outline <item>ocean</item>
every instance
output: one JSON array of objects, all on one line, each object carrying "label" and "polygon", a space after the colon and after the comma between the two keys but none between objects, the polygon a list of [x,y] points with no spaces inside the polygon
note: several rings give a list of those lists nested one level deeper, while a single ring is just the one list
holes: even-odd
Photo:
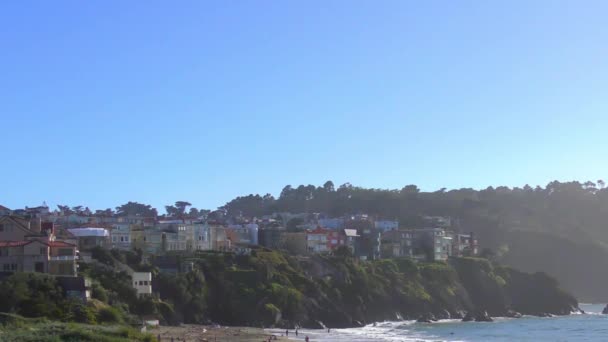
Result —
[{"label": "ocean", "polygon": [[[526,316],[520,319],[498,318],[492,323],[462,322],[458,320],[445,320],[431,324],[417,323],[415,321],[383,322],[361,328],[333,329],[329,332],[318,330],[300,330],[297,339],[291,330],[289,337],[295,340],[304,340],[307,335],[311,341],[331,341],[368,342],[397,341],[436,342],[441,341],[452,342],[537,341],[608,341],[608,315],[601,314],[604,305],[586,304],[579,305],[588,314],[575,314],[568,316],[545,318]],[[282,333],[278,329],[272,333]]]}]

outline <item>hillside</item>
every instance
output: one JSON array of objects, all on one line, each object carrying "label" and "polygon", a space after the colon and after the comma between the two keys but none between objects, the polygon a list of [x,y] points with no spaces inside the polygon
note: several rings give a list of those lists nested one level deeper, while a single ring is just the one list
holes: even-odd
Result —
[{"label": "hillside", "polygon": [[251,195],[235,198],[223,207],[230,216],[242,215],[246,217],[268,215],[276,212],[309,213],[324,213],[332,217],[362,213],[368,214],[373,217],[398,219],[402,227],[413,228],[423,226],[422,216],[444,216],[453,218],[454,229],[476,233],[482,246],[495,250],[497,260],[516,268],[534,272],[543,271],[553,275],[567,289],[587,301],[608,301],[608,293],[600,286],[608,281],[608,277],[595,270],[608,267],[608,231],[606,227],[608,220],[608,190],[602,180],[596,182],[551,182],[545,187],[531,187],[527,185],[521,188],[491,187],[482,190],[464,189],[423,192],[413,184],[394,190],[360,188],[347,183],[337,188],[329,181],[322,186],[302,185],[296,187],[286,186],[277,199],[270,195]]},{"label": "hillside", "polygon": [[[99,262],[88,264],[82,270],[93,282],[92,301],[86,304],[66,298],[54,278],[43,274],[18,273],[0,282],[0,296],[11,299],[0,303],[0,310],[29,317],[45,317],[56,320],[89,324],[118,324],[138,322],[137,316],[158,316],[163,324],[207,324],[215,322],[225,325],[276,327],[351,327],[386,320],[429,318],[463,318],[467,313],[476,314],[486,311],[492,316],[512,315],[514,311],[529,315],[567,314],[578,309],[577,299],[560,289],[556,281],[543,273],[528,274],[506,267],[494,265],[486,259],[468,258],[454,258],[448,263],[415,263],[408,259],[359,261],[346,255],[297,258],[279,252],[260,248],[254,250],[250,256],[239,256],[227,253],[176,254],[176,259],[195,265],[189,273],[170,274],[162,273],[128,253],[99,251]],[[125,262],[137,270],[149,269],[155,274],[153,286],[159,295],[154,298],[136,298],[127,273],[117,271],[115,264]]]}]

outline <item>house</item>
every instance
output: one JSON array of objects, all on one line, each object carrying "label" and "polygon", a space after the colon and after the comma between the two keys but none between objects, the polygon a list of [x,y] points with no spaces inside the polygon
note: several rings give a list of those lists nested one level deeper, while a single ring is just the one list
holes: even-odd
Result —
[{"label": "house", "polygon": [[345,222],[344,218],[319,218],[317,222],[318,226],[328,229],[337,230],[343,228]]},{"label": "house", "polygon": [[158,255],[164,253],[166,250],[166,235],[163,239],[164,232],[160,230],[156,227],[155,228],[135,231],[132,230],[132,237],[133,239],[132,244],[133,248],[138,248],[142,250],[147,253],[152,254]]},{"label": "house", "polygon": [[107,248],[109,245],[109,234],[108,230],[104,228],[90,227],[85,227],[81,228],[75,228],[67,229],[67,231],[74,235],[78,241],[79,250],[84,251],[89,250],[96,246]]},{"label": "house", "polygon": [[138,297],[148,296],[152,295],[152,277],[151,272],[133,272],[132,275],[133,286],[137,293]]},{"label": "house", "polygon": [[47,273],[55,275],[60,275],[75,276],[77,272],[76,258],[76,246],[60,241],[47,241],[33,239],[35,240],[9,241],[0,241],[0,262],[3,272],[34,272]]},{"label": "house", "polygon": [[381,240],[382,232],[374,228],[364,228],[362,229],[356,229],[359,236],[358,241],[358,248],[355,249],[355,256],[362,260],[375,260],[381,258],[381,248],[382,242]]},{"label": "house", "polygon": [[115,223],[110,231],[111,247],[117,249],[126,250],[130,250],[132,245],[131,244],[132,240],[131,235],[131,224],[127,223]]},{"label": "house", "polygon": [[317,229],[306,231],[307,251],[310,253],[322,253],[330,251],[330,245],[328,237],[329,230],[320,227],[315,228]]},{"label": "house", "polygon": [[382,233],[382,246],[381,253],[383,258],[404,257],[413,257],[413,235],[411,231],[407,230],[389,230]]},{"label": "house", "polygon": [[395,220],[378,220],[374,222],[374,228],[382,232],[390,231],[399,229],[399,222]]},{"label": "house", "polygon": [[411,230],[413,235],[413,243],[414,247],[413,252],[413,257],[418,260],[435,261],[446,261],[452,254],[452,237],[450,232],[443,228],[435,227],[433,228],[423,228]]},{"label": "house", "polygon": [[354,256],[358,247],[358,238],[360,237],[355,229],[343,229],[345,240],[345,246],[346,246],[350,249]]},{"label": "house", "polygon": [[229,251],[231,247],[231,242],[224,227],[219,225],[211,225],[209,228],[210,235],[211,249],[217,251]]},{"label": "house", "polygon": [[2,216],[11,215],[12,211],[8,208],[1,205],[0,206],[0,216]]},{"label": "house", "polygon": [[78,277],[72,277],[58,276],[56,278],[60,286],[64,290],[64,295],[68,298],[72,298],[81,300],[82,302],[86,302],[90,299],[91,295],[91,283],[90,279],[82,276]]},{"label": "house", "polygon": [[236,225],[229,225],[226,229],[226,233],[227,237],[231,242],[233,244],[237,243],[241,244],[250,245],[258,245],[258,234],[259,228],[257,224],[253,223],[248,224]]},{"label": "house", "polygon": [[452,255],[461,257],[464,256],[474,256],[478,255],[479,251],[478,241],[472,232],[468,234],[457,233],[453,235],[452,248]]},{"label": "house", "polygon": [[42,222],[38,219],[33,220],[33,224],[29,221],[17,217],[3,216],[0,220],[0,270],[7,272],[34,272],[49,273],[55,275],[65,275],[74,276],[77,272],[76,262],[77,258],[75,245],[55,239],[55,230],[52,222]]},{"label": "house", "polygon": [[281,236],[286,230],[279,228],[265,228],[267,229],[262,229],[258,231],[258,236],[259,244],[262,246],[273,249],[280,249],[282,244],[281,243]]},{"label": "house", "polygon": [[211,239],[209,226],[205,223],[194,223],[192,229],[194,237],[194,242],[193,242],[195,250],[211,250]]}]

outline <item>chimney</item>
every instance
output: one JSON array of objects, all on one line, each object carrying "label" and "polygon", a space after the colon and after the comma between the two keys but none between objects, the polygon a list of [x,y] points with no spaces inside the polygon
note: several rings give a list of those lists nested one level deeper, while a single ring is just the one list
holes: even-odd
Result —
[{"label": "chimney", "polygon": [[41,219],[40,217],[36,217],[30,220],[30,230],[35,233],[40,233],[41,231]]}]

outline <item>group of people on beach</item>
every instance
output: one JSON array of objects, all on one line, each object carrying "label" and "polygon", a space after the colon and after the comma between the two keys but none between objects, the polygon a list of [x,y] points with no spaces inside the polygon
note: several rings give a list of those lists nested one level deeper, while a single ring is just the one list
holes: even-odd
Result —
[{"label": "group of people on beach", "polygon": [[[285,336],[288,337],[289,335],[289,331],[287,328],[285,331]],[[298,330],[298,328],[296,328],[295,331],[295,336],[297,337],[299,333]],[[309,342],[309,338],[307,335],[305,338],[305,342]],[[330,328],[327,328],[327,332],[329,333],[331,332]],[[268,342],[272,341],[271,340],[271,337],[269,337],[268,340]],[[276,340],[276,336],[272,336],[275,340]]]}]

